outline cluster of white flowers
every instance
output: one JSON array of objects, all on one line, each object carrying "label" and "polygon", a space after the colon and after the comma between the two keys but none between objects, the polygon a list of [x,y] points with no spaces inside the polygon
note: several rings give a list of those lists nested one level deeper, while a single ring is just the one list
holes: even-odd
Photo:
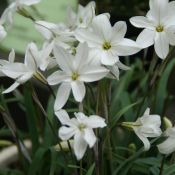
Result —
[{"label": "cluster of white flowers", "polygon": [[[119,68],[125,70],[130,69],[119,61],[119,56],[128,56],[137,53],[142,49],[150,46],[154,44],[157,55],[162,59],[166,58],[169,51],[169,45],[175,45],[175,3],[167,0],[150,0],[150,10],[145,17],[134,17],[130,20],[133,25],[137,27],[146,28],[138,37],[136,41],[124,38],[127,31],[127,27],[125,21],[120,21],[111,26],[109,13],[95,15],[95,3],[91,2],[85,7],[79,5],[77,14],[70,8],[68,8],[67,15],[67,19],[66,23],[62,23],[56,24],[45,21],[34,21],[35,29],[41,33],[45,40],[42,49],[38,49],[35,43],[28,44],[25,55],[24,63],[19,62],[15,62],[15,53],[13,49],[9,55],[9,60],[0,60],[0,76],[6,76],[15,80],[14,84],[2,93],[7,93],[11,92],[19,86],[34,77],[51,86],[55,85],[59,85],[54,106],[55,114],[63,125],[59,130],[59,137],[63,140],[68,140],[74,136],[73,148],[77,159],[82,159],[88,145],[92,149],[97,139],[92,128],[104,128],[106,124],[103,118],[95,115],[87,116],[80,112],[75,114],[76,118],[70,119],[66,111],[62,109],[68,100],[71,91],[76,102],[82,102],[86,93],[85,83],[97,81],[109,76],[111,74],[118,79],[119,75]],[[145,151],[151,147],[147,137],[156,137],[160,136],[162,132],[160,128],[161,123],[160,116],[156,115],[149,115],[149,109],[147,109],[144,115],[135,122],[132,123],[124,122],[122,126],[128,126],[132,127],[136,134],[144,143]],[[13,13],[25,7],[39,3],[41,0],[14,0],[4,12],[0,19],[0,41],[7,35],[4,26],[11,26],[13,21]],[[173,141],[173,134],[174,130],[171,129],[166,132],[169,137],[165,142],[158,146],[159,150],[164,153],[170,153],[165,150],[165,146]],[[43,72],[50,70],[54,72],[46,78],[43,76]]]}]

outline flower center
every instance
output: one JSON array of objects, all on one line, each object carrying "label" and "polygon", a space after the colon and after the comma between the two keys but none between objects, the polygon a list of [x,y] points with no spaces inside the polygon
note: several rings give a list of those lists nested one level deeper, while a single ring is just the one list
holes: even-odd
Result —
[{"label": "flower center", "polygon": [[77,72],[73,72],[71,78],[73,79],[71,80],[75,80],[74,81],[78,79],[79,75]]},{"label": "flower center", "polygon": [[156,27],[156,31],[159,32],[163,32],[164,31],[164,27],[160,25]]},{"label": "flower center", "polygon": [[79,127],[80,131],[84,130],[86,127],[86,125],[82,123],[80,125],[79,123],[78,129]]},{"label": "flower center", "polygon": [[109,50],[111,48],[111,44],[110,43],[105,41],[103,44],[103,46],[102,46],[104,50]]}]

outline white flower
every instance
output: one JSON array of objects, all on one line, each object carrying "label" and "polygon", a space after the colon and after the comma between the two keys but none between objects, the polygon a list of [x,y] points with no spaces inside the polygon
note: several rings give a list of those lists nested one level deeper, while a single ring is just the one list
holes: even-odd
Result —
[{"label": "white flower", "polygon": [[99,66],[91,64],[88,56],[88,49],[87,44],[83,43],[85,44],[80,44],[77,49],[77,52],[75,56],[72,55],[62,48],[58,46],[57,45],[54,49],[54,54],[56,58],[57,63],[59,66],[61,70],[59,70],[50,75],[47,80],[50,85],[56,85],[61,83],[58,90],[54,107],[55,111],[59,110],[60,109],[64,106],[67,101],[70,94],[72,88],[73,95],[75,99],[77,102],[81,102],[83,99],[85,95],[85,87],[84,82],[93,82],[101,79],[107,75],[108,71],[107,69],[99,65]]},{"label": "white flower", "polygon": [[5,38],[7,34],[3,26],[1,24],[0,27],[0,41],[1,41]]},{"label": "white flower", "polygon": [[175,3],[174,1],[169,3],[168,0],[150,0],[150,9],[146,16],[146,17],[141,16],[131,17],[130,22],[136,27],[141,28],[145,28],[140,34],[138,37],[136,42],[143,48],[150,47],[148,46],[154,45],[155,51],[157,54],[161,59],[165,59],[169,52],[169,45],[175,45]]},{"label": "white flower", "polygon": [[63,140],[68,140],[72,137],[74,137],[73,148],[76,156],[78,160],[82,159],[83,156],[86,150],[88,145],[91,149],[93,147],[97,139],[93,131],[94,128],[102,128],[106,126],[105,120],[102,118],[96,115],[92,115],[88,117],[84,114],[80,112],[74,114],[76,118],[74,118],[70,119],[66,111],[65,110],[62,110],[55,112],[56,115],[60,121],[63,126],[59,129],[59,137]]},{"label": "white flower", "polygon": [[91,29],[77,29],[75,33],[75,37],[81,42],[87,42],[89,46],[96,55],[96,59],[99,59],[103,65],[108,65],[112,66],[119,61],[119,57],[117,56],[124,56],[131,55],[139,51],[140,49],[137,44],[133,41],[129,39],[124,38],[127,28],[126,23],[122,21],[118,22],[112,27],[110,23],[109,19],[106,15],[102,14],[97,16],[93,19]]},{"label": "white flower", "polygon": [[[1,70],[5,75],[13,79],[15,79],[15,83],[10,86],[9,88],[2,92],[4,93],[8,93],[12,91],[18,87],[19,85],[24,83],[30,79],[34,76],[38,77],[38,79],[42,79],[43,78],[41,74],[39,74],[38,69],[39,65],[38,64],[37,58],[35,58],[33,53],[32,53],[34,46],[33,42],[32,44],[31,42],[27,47],[25,55],[25,58],[24,63],[14,62],[9,61],[11,62],[2,65]],[[12,59],[14,59],[13,57],[12,55]]]},{"label": "white flower", "polygon": [[161,124],[160,116],[158,115],[150,115],[150,110],[151,109],[147,108],[143,116],[137,119],[136,122],[123,122],[123,124],[121,125],[132,128],[137,136],[139,137],[142,142],[143,142],[145,151],[149,150],[150,148],[150,143],[147,137],[158,137],[160,136],[162,132],[160,128]]},{"label": "white flower", "polygon": [[9,55],[8,60],[6,60],[0,59],[0,76],[5,76],[5,75],[2,71],[2,67],[7,64],[12,63],[14,62],[15,58],[15,53],[14,49],[12,49]]},{"label": "white flower", "polygon": [[76,41],[74,37],[73,38],[73,34],[66,25],[62,24],[63,23],[57,24],[56,24],[44,21],[36,21],[35,24],[36,29],[40,32],[46,41],[46,43],[54,42],[54,44],[59,45],[59,46],[64,48],[65,49],[69,49],[71,48],[71,44]]},{"label": "white flower", "polygon": [[169,128],[165,131],[164,135],[168,137],[164,142],[156,146],[159,148],[157,149],[161,152],[159,153],[166,154],[170,154],[175,151],[175,127],[171,127],[173,128]]},{"label": "white flower", "polygon": [[40,67],[40,70],[44,71],[48,68],[52,67],[53,64],[53,66],[57,65],[55,59],[51,58],[50,55],[52,51],[54,43],[52,42],[49,44],[44,44],[42,49],[40,50],[39,51],[35,43],[33,43],[30,45],[30,49],[33,56],[35,60],[38,67],[39,69]]},{"label": "white flower", "polygon": [[81,28],[86,28],[90,25],[92,21],[95,16],[95,7],[96,5],[94,1],[89,2],[84,8],[83,6],[79,4],[78,7],[77,14],[73,11],[71,7],[70,6],[67,10],[67,23],[68,27],[72,29]]},{"label": "white flower", "polygon": [[1,17],[1,20],[3,24],[5,23],[10,26],[13,24],[13,18],[14,14],[17,10],[21,9],[26,6],[30,6],[38,3],[42,0],[14,0],[14,2],[13,2],[6,8]]}]

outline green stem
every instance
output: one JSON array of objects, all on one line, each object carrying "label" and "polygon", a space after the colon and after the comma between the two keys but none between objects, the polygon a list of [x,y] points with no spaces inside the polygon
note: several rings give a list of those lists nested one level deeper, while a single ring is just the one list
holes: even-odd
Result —
[{"label": "green stem", "polygon": [[164,155],[161,162],[160,171],[159,175],[163,175],[164,165],[165,160],[165,156]]},{"label": "green stem", "polygon": [[82,164],[83,164],[81,159],[80,161],[80,175],[83,175],[83,168]]}]

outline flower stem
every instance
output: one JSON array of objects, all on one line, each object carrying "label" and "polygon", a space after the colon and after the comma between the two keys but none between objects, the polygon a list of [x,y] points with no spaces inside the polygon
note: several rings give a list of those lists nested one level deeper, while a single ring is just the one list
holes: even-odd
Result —
[{"label": "flower stem", "polygon": [[82,158],[80,161],[80,175],[83,175],[83,171],[82,162]]},{"label": "flower stem", "polygon": [[163,175],[164,165],[165,160],[165,156],[163,156],[161,163],[160,171],[159,175]]}]

